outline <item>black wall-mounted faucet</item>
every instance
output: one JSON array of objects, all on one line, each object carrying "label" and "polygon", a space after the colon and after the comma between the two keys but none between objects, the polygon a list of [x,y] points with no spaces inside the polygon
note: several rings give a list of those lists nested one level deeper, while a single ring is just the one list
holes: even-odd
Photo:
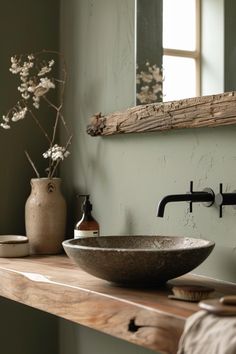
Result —
[{"label": "black wall-mounted faucet", "polygon": [[223,193],[223,186],[221,182],[220,185],[220,191],[215,197],[215,202],[216,204],[219,208],[219,216],[221,219],[222,215],[222,207],[225,205],[235,205],[236,207],[236,191],[235,191],[231,193]]},{"label": "black wall-mounted faucet", "polygon": [[174,202],[180,202],[185,201],[190,202],[190,212],[192,212],[192,203],[197,202],[203,202],[205,206],[211,206],[214,202],[215,198],[214,193],[210,188],[207,188],[202,191],[193,191],[193,183],[191,180],[190,185],[190,192],[189,192],[185,194],[167,195],[159,202],[157,210],[157,216],[159,217],[163,217],[164,215],[164,211],[167,203]]}]

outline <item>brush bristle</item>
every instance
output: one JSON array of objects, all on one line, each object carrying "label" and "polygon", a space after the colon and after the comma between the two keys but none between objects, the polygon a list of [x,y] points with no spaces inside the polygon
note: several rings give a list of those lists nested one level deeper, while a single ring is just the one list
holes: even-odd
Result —
[{"label": "brush bristle", "polygon": [[212,288],[207,287],[203,286],[174,286],[172,289],[173,292],[175,296],[179,298],[184,300],[195,301],[197,302],[198,301],[209,298],[210,293],[214,291],[214,289]]}]

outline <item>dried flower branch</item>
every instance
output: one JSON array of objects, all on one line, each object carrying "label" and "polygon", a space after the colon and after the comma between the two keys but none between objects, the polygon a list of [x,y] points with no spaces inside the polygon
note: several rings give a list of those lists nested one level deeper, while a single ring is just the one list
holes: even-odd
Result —
[{"label": "dried flower branch", "polygon": [[37,178],[40,178],[40,176],[34,164],[29,155],[27,151],[25,149],[25,154],[28,160],[36,174]]},{"label": "dried flower branch", "polygon": [[[17,89],[20,93],[20,98],[16,104],[9,110],[7,114],[2,116],[2,122],[0,125],[3,129],[10,129],[12,124],[25,119],[27,115],[31,116],[49,144],[48,150],[41,155],[49,160],[49,167],[46,169],[48,177],[53,177],[60,162],[64,160],[70,153],[68,149],[71,142],[72,136],[69,132],[66,122],[62,113],[65,86],[67,78],[67,74],[64,59],[60,53],[55,51],[48,51],[44,50],[34,54],[15,56],[11,57],[11,61],[10,72],[19,77],[20,83]],[[49,132],[44,128],[42,120],[36,113],[40,108],[43,102],[49,106],[55,112],[53,118],[53,130]],[[55,143],[59,127],[59,121],[67,132],[67,140],[64,146],[60,146]],[[55,60],[51,58],[53,56],[61,57],[62,77],[58,78],[54,75],[55,67]],[[57,87],[60,88],[58,104],[53,102],[47,95]],[[40,175],[28,152],[25,151],[26,156],[39,179]],[[50,54],[50,59],[47,58]]]},{"label": "dried flower branch", "polygon": [[162,90],[163,76],[162,69],[158,68],[156,64],[152,65],[151,66],[149,62],[146,62],[147,70],[148,71],[142,71],[138,74],[138,67],[137,69],[136,80],[137,88],[137,92],[136,96],[140,103],[144,104],[153,103],[162,100]]}]

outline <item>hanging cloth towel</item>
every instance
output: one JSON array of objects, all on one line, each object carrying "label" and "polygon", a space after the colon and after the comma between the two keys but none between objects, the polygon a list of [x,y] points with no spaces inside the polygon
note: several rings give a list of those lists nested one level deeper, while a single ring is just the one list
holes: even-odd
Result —
[{"label": "hanging cloth towel", "polygon": [[206,311],[199,311],[188,318],[185,325],[184,331],[181,337],[177,354],[236,354],[236,316],[218,316],[210,313]]}]

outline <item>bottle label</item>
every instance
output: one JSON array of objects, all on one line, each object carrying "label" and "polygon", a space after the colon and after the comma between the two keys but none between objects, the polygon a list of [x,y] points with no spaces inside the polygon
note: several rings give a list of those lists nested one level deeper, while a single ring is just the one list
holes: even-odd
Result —
[{"label": "bottle label", "polygon": [[76,230],[75,228],[74,233],[74,238],[84,237],[99,236],[98,230]]}]

